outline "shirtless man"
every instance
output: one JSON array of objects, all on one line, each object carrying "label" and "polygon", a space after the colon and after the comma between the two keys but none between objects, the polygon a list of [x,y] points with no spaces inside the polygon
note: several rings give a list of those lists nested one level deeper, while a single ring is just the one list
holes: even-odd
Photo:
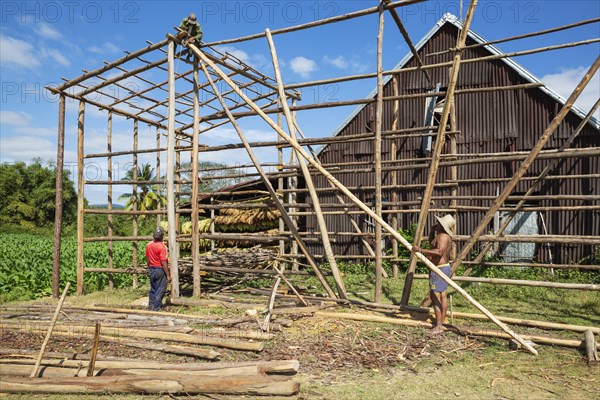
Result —
[{"label": "shirtless man", "polygon": [[[432,249],[427,249],[417,246],[412,247],[412,252],[420,252],[426,257],[449,277],[451,276],[449,261],[452,244],[452,237],[455,220],[451,215],[448,214],[441,218],[435,217],[438,223],[433,226],[429,236],[429,242]],[[443,279],[433,272],[430,272],[430,296],[433,304],[436,321],[436,326],[432,329],[431,334],[436,335],[443,332],[443,323],[445,322],[447,309],[447,289],[448,285]]]}]

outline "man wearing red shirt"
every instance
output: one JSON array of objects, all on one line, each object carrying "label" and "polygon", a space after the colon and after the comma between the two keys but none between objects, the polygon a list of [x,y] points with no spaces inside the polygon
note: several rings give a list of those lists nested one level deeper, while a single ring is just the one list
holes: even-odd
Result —
[{"label": "man wearing red shirt", "polygon": [[168,265],[167,248],[163,242],[164,234],[164,229],[159,226],[154,230],[153,235],[154,240],[146,245],[146,258],[148,263],[150,276],[149,309],[153,311],[160,311],[162,307],[162,300],[167,288],[167,283],[171,282],[170,272]]}]

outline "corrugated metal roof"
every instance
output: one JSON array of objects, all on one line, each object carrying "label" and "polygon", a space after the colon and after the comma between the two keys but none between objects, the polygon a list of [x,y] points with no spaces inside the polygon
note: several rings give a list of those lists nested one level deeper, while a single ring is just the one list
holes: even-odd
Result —
[{"label": "corrugated metal roof", "polygon": [[[450,13],[446,13],[415,46],[419,51],[430,38],[446,23],[450,23],[454,25],[459,29],[463,29],[463,24],[457,17]],[[500,60],[514,70],[521,76],[528,81],[532,83],[544,83],[515,61],[507,57]],[[348,116],[332,134],[331,136],[337,136],[366,105],[360,105]],[[557,93],[544,85],[540,89],[561,104],[565,103],[566,99],[561,96]],[[393,69],[401,69],[412,59],[413,55],[409,52]],[[483,43],[487,42],[484,38],[472,30],[469,30],[468,36],[478,43]],[[571,111],[582,119],[588,114],[578,107],[574,105]],[[496,47],[491,45],[482,46],[495,55],[505,54]],[[592,116],[588,123],[595,128],[600,130],[600,122]],[[369,94],[366,98],[373,98],[377,93],[377,86]],[[385,76],[383,82],[384,87],[388,83],[392,76]],[[318,149],[319,154],[327,144]]]}]

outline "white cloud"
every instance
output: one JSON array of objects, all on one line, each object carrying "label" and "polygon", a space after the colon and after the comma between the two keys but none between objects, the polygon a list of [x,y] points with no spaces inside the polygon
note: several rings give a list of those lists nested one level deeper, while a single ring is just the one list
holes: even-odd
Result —
[{"label": "white cloud", "polygon": [[89,50],[94,53],[101,54],[113,54],[118,53],[120,49],[114,44],[108,41],[101,44],[103,45],[97,46],[91,46]]},{"label": "white cloud", "polygon": [[316,70],[317,66],[316,62],[310,59],[306,58],[302,56],[298,56],[290,60],[290,66],[294,73],[298,74],[304,78],[308,78],[312,72]]},{"label": "white cloud", "polygon": [[63,36],[59,31],[45,23],[41,23],[35,24],[35,28],[34,29],[37,34],[43,39],[47,39],[58,40],[62,39]]},{"label": "white cloud", "polygon": [[[588,70],[588,67],[579,67],[575,68],[560,68],[560,72],[543,76],[541,80],[545,85],[565,98],[569,97],[576,86],[580,81]],[[598,71],[592,78],[585,89],[580,95],[575,104],[587,113],[600,96],[600,74]],[[600,109],[593,115],[600,120]]]},{"label": "white cloud", "polygon": [[52,59],[56,62],[64,66],[70,66],[71,63],[70,60],[65,57],[59,50],[51,48],[42,48],[41,53],[43,57]]},{"label": "white cloud", "polygon": [[[31,126],[32,116],[28,113],[20,111],[0,111],[0,123],[5,126],[9,126],[11,127],[6,129],[13,133],[18,133],[19,135],[32,136],[49,136],[56,135],[57,131],[55,127],[35,127]],[[4,146],[4,138],[1,145]]]},{"label": "white cloud", "polygon": [[241,61],[257,69],[263,67],[268,63],[267,58],[263,54],[257,53],[250,54],[243,50],[237,48],[233,46],[220,46],[218,50],[224,53],[228,53],[237,58]]},{"label": "white cloud", "polygon": [[344,69],[348,67],[349,65],[348,61],[342,56],[341,55],[334,58],[330,58],[329,56],[325,55],[323,58],[324,63],[328,64],[340,69]]},{"label": "white cloud", "polygon": [[24,41],[8,36],[0,35],[0,65],[10,67],[32,69],[38,68],[41,64],[39,59],[35,53],[32,45]]},{"label": "white cloud", "polygon": [[24,124],[28,124],[31,120],[31,115],[25,112],[15,111],[0,111],[0,123],[4,125],[20,126]]},{"label": "white cloud", "polygon": [[[54,143],[48,139],[32,136],[13,136],[11,137],[2,137],[2,146],[0,150],[0,158],[2,162],[29,161],[35,158],[40,158],[43,160],[56,160],[56,143]],[[77,158],[73,154],[69,154],[69,157]]]}]

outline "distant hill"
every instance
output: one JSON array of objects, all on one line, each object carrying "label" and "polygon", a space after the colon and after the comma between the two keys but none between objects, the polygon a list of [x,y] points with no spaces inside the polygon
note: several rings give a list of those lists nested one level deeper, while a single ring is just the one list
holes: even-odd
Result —
[{"label": "distant hill", "polygon": [[[97,209],[106,209],[108,208],[108,204],[93,204],[95,205],[90,205],[90,208]],[[122,205],[118,204],[113,204],[113,209],[122,209],[126,208]]]}]

